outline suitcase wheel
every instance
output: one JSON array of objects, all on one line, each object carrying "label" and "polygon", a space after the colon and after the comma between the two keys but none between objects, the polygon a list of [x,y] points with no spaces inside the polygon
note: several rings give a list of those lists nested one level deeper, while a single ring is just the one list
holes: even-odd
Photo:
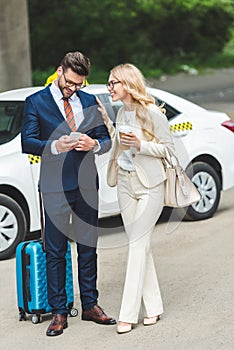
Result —
[{"label": "suitcase wheel", "polygon": [[26,321],[27,320],[26,315],[27,314],[23,311],[20,311],[19,314],[19,321],[24,321],[22,320]]},{"label": "suitcase wheel", "polygon": [[75,308],[71,308],[69,311],[70,316],[72,317],[76,317],[78,314],[78,310]]},{"label": "suitcase wheel", "polygon": [[42,316],[39,314],[34,314],[33,313],[32,318],[31,320],[33,324],[41,323],[42,321]]}]

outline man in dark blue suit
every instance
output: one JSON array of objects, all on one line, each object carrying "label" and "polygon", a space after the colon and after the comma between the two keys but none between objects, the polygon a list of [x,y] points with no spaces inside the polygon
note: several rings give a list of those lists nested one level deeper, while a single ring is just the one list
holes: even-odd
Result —
[{"label": "man in dark blue suit", "polygon": [[[98,109],[95,96],[81,91],[81,89],[90,69],[89,59],[79,52],[72,52],[65,55],[57,69],[58,79],[44,89],[26,98],[22,130],[22,146],[23,152],[41,156],[40,187],[43,199],[45,215],[45,245],[47,264],[48,290],[48,297],[52,310],[53,318],[46,332],[47,336],[55,336],[63,333],[63,329],[67,328],[67,299],[65,287],[66,277],[66,256],[68,236],[77,242],[78,262],[78,277],[82,309],[82,320],[89,320],[102,324],[113,324],[117,322],[112,318],[108,317],[97,303],[98,293],[96,285],[97,275],[97,257],[96,252],[98,212],[98,176],[94,158],[96,154],[103,154],[110,149],[111,143],[108,132]],[[81,134],[73,136],[69,135],[75,130]],[[70,229],[72,225],[72,235]]]}]

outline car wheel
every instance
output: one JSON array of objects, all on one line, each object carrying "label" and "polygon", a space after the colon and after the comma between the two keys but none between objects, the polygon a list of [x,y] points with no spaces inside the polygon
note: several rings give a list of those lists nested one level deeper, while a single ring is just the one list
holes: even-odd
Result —
[{"label": "car wheel", "polygon": [[15,252],[16,247],[20,242],[24,240],[26,234],[27,228],[26,219],[24,213],[18,203],[10,197],[4,194],[0,194],[0,260],[6,259],[12,256]]},{"label": "car wheel", "polygon": [[184,217],[185,220],[201,220],[209,218],[213,216],[216,211],[219,204],[220,199],[221,187],[221,182],[219,177],[217,173],[214,168],[210,165],[206,163],[202,162],[197,162],[190,165],[186,171],[186,172],[201,194],[201,200],[195,204],[188,207],[186,213]]}]

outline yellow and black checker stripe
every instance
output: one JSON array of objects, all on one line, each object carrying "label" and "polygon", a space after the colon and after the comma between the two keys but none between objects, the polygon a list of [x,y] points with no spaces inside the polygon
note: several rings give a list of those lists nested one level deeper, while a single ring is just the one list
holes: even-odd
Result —
[{"label": "yellow and black checker stripe", "polygon": [[192,130],[193,126],[191,122],[185,122],[176,124],[170,126],[170,131],[173,132],[180,132],[188,130]]},{"label": "yellow and black checker stripe", "polygon": [[29,154],[28,156],[30,164],[33,164],[40,163],[41,159],[41,157],[36,155]]}]

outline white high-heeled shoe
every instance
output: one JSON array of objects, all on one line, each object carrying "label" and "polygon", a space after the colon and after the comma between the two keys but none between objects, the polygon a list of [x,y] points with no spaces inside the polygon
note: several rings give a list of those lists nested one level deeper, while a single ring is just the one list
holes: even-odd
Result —
[{"label": "white high-heeled shoe", "polygon": [[158,323],[156,322],[160,320],[160,315],[153,317],[145,317],[143,321],[144,326],[156,325],[154,324]]},{"label": "white high-heeled shoe", "polygon": [[127,333],[131,331],[132,329],[132,324],[130,323],[127,323],[123,324],[118,324],[117,327],[117,333],[120,334]]}]

